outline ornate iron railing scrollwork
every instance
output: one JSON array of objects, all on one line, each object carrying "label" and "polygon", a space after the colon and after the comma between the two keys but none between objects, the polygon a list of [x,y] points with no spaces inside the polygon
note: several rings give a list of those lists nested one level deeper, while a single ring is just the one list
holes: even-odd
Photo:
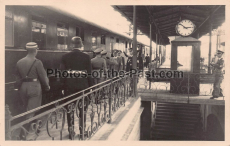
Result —
[{"label": "ornate iron railing scrollwork", "polygon": [[[6,132],[6,140],[46,140],[50,138],[52,140],[65,139],[70,133],[66,131],[71,131],[69,138],[71,137],[72,140],[83,140],[90,139],[106,122],[111,123],[112,121],[112,116],[123,104],[125,107],[125,102],[129,97],[128,93],[130,89],[130,78],[129,73],[126,73],[126,76],[122,78],[120,77],[115,77],[98,84],[74,94],[67,96],[42,106],[27,112],[11,117],[9,109],[6,105]],[[36,113],[42,109],[49,107],[53,106],[47,110],[40,113],[32,117],[25,119],[26,116],[32,113]],[[74,124],[68,128],[67,122],[66,115],[71,113],[73,115],[70,118]],[[24,119],[19,122],[13,125],[11,125],[14,120],[20,119]]]}]

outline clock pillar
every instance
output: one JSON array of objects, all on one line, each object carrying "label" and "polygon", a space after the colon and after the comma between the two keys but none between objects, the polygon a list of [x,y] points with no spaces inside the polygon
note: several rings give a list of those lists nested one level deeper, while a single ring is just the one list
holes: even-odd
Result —
[{"label": "clock pillar", "polygon": [[[171,78],[170,81],[170,91],[171,93],[184,94],[193,94],[198,95],[199,93],[199,89],[200,79],[199,74],[200,76],[200,46],[201,42],[198,40],[194,38],[190,37],[180,37],[170,42],[172,43],[171,44],[171,71],[177,71],[183,72],[183,77],[179,77]],[[186,56],[190,56],[187,59]],[[180,56],[181,57],[183,58],[181,60]]]}]

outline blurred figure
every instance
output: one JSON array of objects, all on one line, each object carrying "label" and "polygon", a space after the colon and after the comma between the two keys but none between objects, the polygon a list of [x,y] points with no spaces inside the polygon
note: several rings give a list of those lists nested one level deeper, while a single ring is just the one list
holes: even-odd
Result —
[{"label": "blurred figure", "polygon": [[[113,53],[111,55],[111,60],[113,63],[111,66],[111,72],[113,70],[114,71],[118,71],[118,67],[117,56],[117,50],[113,50]],[[112,77],[115,77],[116,75],[117,74],[112,74]]]},{"label": "blurred figure", "polygon": [[[215,64],[218,60],[217,54],[216,52],[214,56],[211,60],[211,64]],[[212,65],[211,68],[211,73],[213,74],[215,69]]]},{"label": "blurred figure", "polygon": [[102,50],[103,49],[99,48],[94,51],[96,55],[96,57],[92,59],[91,58],[92,70],[93,70],[92,74],[98,72],[97,76],[93,78],[94,82],[94,86],[95,85],[104,81],[106,76],[104,76],[107,72],[106,60],[101,57],[101,54]]},{"label": "blurred figure", "polygon": [[110,56],[109,57],[106,50],[102,51],[101,54],[103,56],[101,56],[104,60],[105,58],[107,69],[107,77],[105,78],[111,78],[112,76],[112,75],[111,71],[113,67],[116,63],[116,62],[112,60]]},{"label": "blurred figure", "polygon": [[144,67],[149,68],[150,58],[148,55],[148,53],[146,57],[145,58],[145,63],[146,61],[145,65],[147,65]]},{"label": "blurred figure", "polygon": [[157,66],[157,63],[156,58],[153,60],[152,61],[149,65],[149,71],[156,70]]},{"label": "blurred figure", "polygon": [[124,61],[124,57],[121,56],[121,53],[123,52],[119,51],[118,50],[117,56],[118,54],[117,58],[118,66],[118,71],[123,70],[124,70],[124,63],[125,65]]}]

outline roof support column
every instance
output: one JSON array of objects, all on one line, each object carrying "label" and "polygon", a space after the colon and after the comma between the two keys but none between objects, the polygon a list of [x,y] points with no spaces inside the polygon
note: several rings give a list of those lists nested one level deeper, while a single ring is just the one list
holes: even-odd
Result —
[{"label": "roof support column", "polygon": [[212,16],[211,14],[210,21],[210,26],[209,39],[209,52],[208,56],[209,54],[208,59],[208,72],[210,75],[211,71],[211,67],[210,64],[211,56],[212,42],[211,40],[212,36]]},{"label": "roof support column", "polygon": [[[132,68],[136,70],[137,68],[137,33],[136,18],[136,6],[133,6],[133,55],[132,64]],[[133,93],[134,97],[137,97],[137,73],[132,77],[134,77],[133,80]]]},{"label": "roof support column", "polygon": [[152,56],[152,22],[150,20],[150,62],[151,64]]},{"label": "roof support column", "polygon": [[[158,34],[156,32],[156,55],[155,59],[158,59]],[[156,60],[156,65],[157,67],[158,60]]]},{"label": "roof support column", "polygon": [[157,52],[158,48],[158,34],[156,32],[156,59],[158,56],[158,50]]},{"label": "roof support column", "polygon": [[218,51],[219,41],[219,35],[217,31],[217,36],[216,49],[216,53]]}]

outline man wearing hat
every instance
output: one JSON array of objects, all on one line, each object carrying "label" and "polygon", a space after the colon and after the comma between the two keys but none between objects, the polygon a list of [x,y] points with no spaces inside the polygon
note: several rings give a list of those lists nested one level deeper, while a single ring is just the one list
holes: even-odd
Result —
[{"label": "man wearing hat", "polygon": [[223,70],[224,65],[224,61],[222,57],[222,56],[224,52],[223,50],[218,50],[217,54],[216,54],[218,58],[217,62],[212,64],[211,62],[211,64],[214,68],[215,80],[213,86],[213,90],[212,95],[214,96],[209,99],[212,99],[217,98],[224,95],[222,93],[221,85],[223,78],[224,78],[222,68]]},{"label": "man wearing hat", "polygon": [[118,55],[117,59],[118,65],[118,71],[123,70],[125,69],[124,63],[125,65],[124,61],[124,57],[121,56],[122,51],[120,49],[117,54]]},{"label": "man wearing hat", "polygon": [[[20,97],[22,101],[22,105],[24,112],[31,110],[40,106],[41,106],[42,98],[42,90],[41,85],[43,85],[45,90],[47,91],[50,89],[49,85],[49,81],[47,75],[47,74],[43,66],[43,64],[40,60],[36,58],[38,46],[36,42],[30,42],[26,44],[27,56],[19,60],[16,65],[16,80],[18,81],[22,81],[22,83],[20,87],[18,87]],[[33,113],[26,115],[26,119],[33,117],[35,113]],[[29,125],[29,123],[25,126],[27,130]]]},{"label": "man wearing hat", "polygon": [[[80,50],[83,46],[81,38],[77,36],[76,36],[71,39],[71,43],[73,47],[73,48],[72,52],[66,54],[62,57],[60,69],[63,70],[71,70],[82,71],[87,72],[87,74],[91,73],[91,63],[90,56],[80,51]],[[63,79],[64,83],[64,95],[67,96],[75,93],[85,89],[93,85],[90,77],[84,77],[86,78],[80,77],[75,77],[73,78],[65,78]],[[88,100],[89,99],[85,98],[84,103],[87,103],[85,104],[84,105],[84,122],[81,117],[83,117],[82,108],[81,106],[82,100],[80,99],[77,106],[80,112],[79,115],[79,122],[80,138],[82,138],[84,132],[83,131],[83,122],[85,123],[86,121],[86,110],[88,107]],[[70,111],[68,111],[68,106],[67,104],[66,108],[68,112],[67,113],[68,130],[70,134],[69,135],[69,139],[73,140],[75,135],[74,128],[74,110]],[[64,101],[72,100],[78,97],[78,94],[77,96],[73,96]],[[84,128],[85,128],[86,124],[84,124]],[[86,90],[85,92],[90,92]],[[77,101],[73,102],[76,103],[76,102]]]},{"label": "man wearing hat", "polygon": [[104,60],[101,56],[101,52],[103,51],[101,48],[97,48],[94,52],[96,55],[96,57],[92,59],[91,58],[92,70],[93,70],[92,75],[94,79],[92,80],[94,80],[94,84],[97,84],[104,81],[105,76],[102,74],[106,74],[107,72],[107,68],[105,58]]},{"label": "man wearing hat", "polygon": [[[109,57],[106,50],[103,50],[101,53],[101,57],[106,60],[106,62],[107,70],[111,71],[113,66],[117,63],[115,62],[111,59],[111,56]],[[108,78],[112,77],[112,72],[108,72],[107,76]]]}]

